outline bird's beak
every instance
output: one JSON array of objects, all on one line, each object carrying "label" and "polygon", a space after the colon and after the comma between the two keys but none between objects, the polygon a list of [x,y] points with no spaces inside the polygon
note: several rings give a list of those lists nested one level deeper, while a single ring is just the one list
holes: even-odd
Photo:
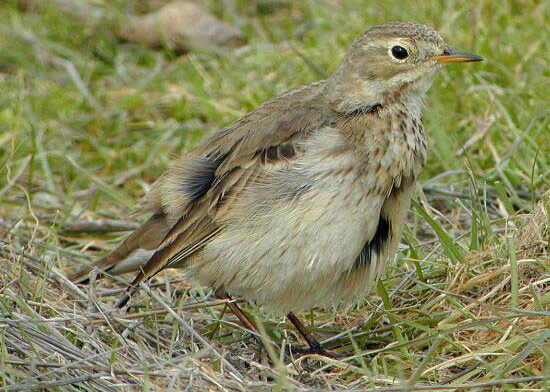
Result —
[{"label": "bird's beak", "polygon": [[473,62],[482,61],[484,60],[481,56],[457,51],[451,49],[447,49],[443,55],[433,56],[437,63],[441,64],[452,63]]}]

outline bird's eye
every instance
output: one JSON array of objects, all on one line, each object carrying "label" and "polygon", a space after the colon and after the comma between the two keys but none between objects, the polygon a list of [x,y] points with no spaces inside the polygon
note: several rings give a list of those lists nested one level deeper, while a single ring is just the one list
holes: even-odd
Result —
[{"label": "bird's eye", "polygon": [[397,45],[392,47],[391,52],[394,57],[399,60],[402,60],[408,57],[408,53],[406,49],[401,46]]}]

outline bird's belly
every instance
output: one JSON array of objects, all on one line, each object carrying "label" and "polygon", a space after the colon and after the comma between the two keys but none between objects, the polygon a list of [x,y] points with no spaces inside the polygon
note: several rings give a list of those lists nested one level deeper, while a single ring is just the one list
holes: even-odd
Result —
[{"label": "bird's belly", "polygon": [[[365,192],[361,181],[351,175],[346,179],[341,179],[332,186],[327,185],[330,181],[313,188],[289,202],[281,203],[277,207],[261,209],[261,205],[256,207],[255,213],[228,223],[217,237],[203,249],[201,260],[197,262],[193,271],[195,276],[201,283],[215,287],[222,287],[226,290],[257,301],[273,312],[284,313],[292,310],[296,311],[336,301],[347,295],[345,288],[335,289],[342,286],[342,278],[348,276],[365,240],[376,227],[385,195]],[[369,272],[364,269],[355,274],[355,280],[365,278]],[[364,290],[368,289],[366,280]]]}]

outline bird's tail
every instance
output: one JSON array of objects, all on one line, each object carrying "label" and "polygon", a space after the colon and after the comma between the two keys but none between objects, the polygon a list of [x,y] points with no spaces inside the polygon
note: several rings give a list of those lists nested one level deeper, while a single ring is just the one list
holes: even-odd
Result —
[{"label": "bird's tail", "polygon": [[[140,267],[137,275],[116,306],[120,308],[126,305],[132,294],[136,292],[141,282],[148,280],[165,268],[170,267],[180,267],[186,264],[193,255],[206,244],[208,240],[218,234],[220,229],[207,217],[197,220],[190,220],[184,215],[168,232],[161,242],[157,245],[157,249],[144,266]],[[207,208],[206,204],[197,206],[197,208]],[[204,212],[198,216],[203,216]]]},{"label": "bird's tail", "polygon": [[118,274],[140,270],[149,258],[150,252],[145,256],[130,257],[137,249],[148,250],[153,250],[157,248],[170,228],[164,214],[155,214],[146,222],[132,233],[115,249],[109,254],[90,265],[84,266],[68,273],[67,276],[71,281],[80,282],[86,282],[91,271],[96,268],[104,272],[108,272]]}]

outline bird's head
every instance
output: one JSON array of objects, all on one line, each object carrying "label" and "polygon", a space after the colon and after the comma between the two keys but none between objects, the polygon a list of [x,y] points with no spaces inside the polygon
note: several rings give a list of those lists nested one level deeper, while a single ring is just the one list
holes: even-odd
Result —
[{"label": "bird's head", "polygon": [[[340,105],[348,106],[353,110],[352,106],[368,104],[383,104],[396,95],[400,97],[407,93],[422,97],[430,87],[437,71],[447,64],[480,61],[484,60],[480,56],[456,51],[450,48],[436,31],[425,25],[406,22],[393,22],[372,27],[357,39],[352,45],[341,64],[329,80],[329,84],[336,90],[334,96]],[[335,96],[348,96],[342,101]]]}]

